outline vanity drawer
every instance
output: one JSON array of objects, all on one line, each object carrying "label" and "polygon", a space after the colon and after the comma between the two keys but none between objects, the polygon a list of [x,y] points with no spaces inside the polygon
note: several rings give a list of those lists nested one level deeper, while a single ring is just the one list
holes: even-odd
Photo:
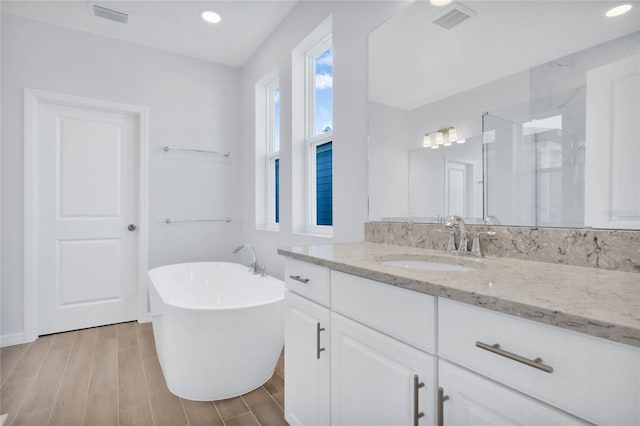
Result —
[{"label": "vanity drawer", "polygon": [[[440,298],[438,304],[438,349],[440,357],[452,361],[591,422],[610,425],[640,425],[640,353],[639,349],[469,305]],[[541,357],[537,367],[544,368],[541,364],[550,367],[550,372],[522,363]],[[522,357],[519,361],[512,359],[518,356]],[[498,344],[499,348],[491,346]]]},{"label": "vanity drawer", "polygon": [[304,262],[291,259],[286,259],[285,264],[285,284],[288,289],[300,295],[310,299],[328,307],[330,306],[330,270],[327,268]]},{"label": "vanity drawer", "polygon": [[430,353],[435,353],[435,298],[432,296],[363,278],[331,270],[331,302],[332,310],[351,318],[399,340]]}]

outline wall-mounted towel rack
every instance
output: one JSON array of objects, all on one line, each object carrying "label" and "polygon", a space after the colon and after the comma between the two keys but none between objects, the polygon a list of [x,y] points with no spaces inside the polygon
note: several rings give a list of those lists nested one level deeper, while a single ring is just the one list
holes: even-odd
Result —
[{"label": "wall-mounted towel rack", "polygon": [[212,154],[221,155],[227,158],[231,155],[230,154],[229,152],[222,152],[209,150],[205,150],[188,148],[172,147],[168,146],[164,146],[163,149],[165,152],[174,151],[172,150],[179,151],[185,151],[203,153],[207,153]]},{"label": "wall-mounted towel rack", "polygon": [[218,219],[179,219],[179,220],[168,218],[163,221],[167,224],[177,223],[196,222],[227,222],[227,223],[231,222],[231,218],[227,217],[228,218]]}]

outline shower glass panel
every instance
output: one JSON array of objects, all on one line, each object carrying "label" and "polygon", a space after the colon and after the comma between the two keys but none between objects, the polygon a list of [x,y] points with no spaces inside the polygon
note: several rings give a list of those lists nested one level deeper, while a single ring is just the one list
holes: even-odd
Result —
[{"label": "shower glass panel", "polygon": [[519,226],[582,227],[584,218],[584,116],[571,110],[542,113],[533,118],[510,120],[488,114],[483,115],[483,140],[485,200],[485,216],[496,216],[502,223]]}]

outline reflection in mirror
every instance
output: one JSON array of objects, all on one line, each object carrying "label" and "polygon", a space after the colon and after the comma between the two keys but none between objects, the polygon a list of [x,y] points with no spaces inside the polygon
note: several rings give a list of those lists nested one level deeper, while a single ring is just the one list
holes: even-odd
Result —
[{"label": "reflection in mirror", "polygon": [[413,218],[419,218],[424,221],[440,221],[442,217],[456,215],[467,218],[482,218],[483,203],[482,198],[482,138],[478,137],[466,139],[463,144],[453,143],[449,146],[443,146],[437,149],[430,149],[418,148],[409,151],[409,190],[408,199],[409,211]]},{"label": "reflection in mirror", "polygon": [[[640,229],[640,120],[640,7],[614,21],[604,16],[611,3],[594,1],[516,2],[473,1],[464,3],[476,13],[452,29],[442,29],[432,22],[456,4],[440,9],[426,2],[416,2],[369,35],[370,63],[369,220],[407,220],[431,222],[454,213],[473,223],[491,214],[506,225]],[[423,148],[424,135],[454,125],[460,138],[467,142],[437,149]]]}]

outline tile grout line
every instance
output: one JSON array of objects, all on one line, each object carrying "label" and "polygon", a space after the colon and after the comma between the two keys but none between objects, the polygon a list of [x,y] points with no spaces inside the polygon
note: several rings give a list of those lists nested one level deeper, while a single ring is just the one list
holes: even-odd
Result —
[{"label": "tile grout line", "polygon": [[96,350],[98,339],[97,340],[98,333],[98,329],[96,328],[93,348],[91,352],[91,363],[89,371],[89,378],[86,391],[87,396],[87,400],[85,400],[85,406],[83,411],[82,424],[83,426],[85,423],[86,416],[88,405],[88,401],[89,391],[91,387],[92,379],[92,375],[94,367],[94,358]]},{"label": "tile grout line", "polygon": [[262,426],[261,422],[259,421],[253,412],[253,411],[249,405],[245,400],[242,395],[240,397],[243,402],[245,405],[249,410],[249,411],[255,420],[256,420],[257,424]]},{"label": "tile grout line", "polygon": [[[186,419],[187,421],[186,426],[191,426],[190,419],[186,409],[185,409],[182,398],[176,396],[179,401]],[[185,426],[184,424],[183,426]],[[164,373],[163,374],[164,376]]]},{"label": "tile grout line", "polygon": [[116,348],[115,352],[116,370],[116,406],[117,422],[117,426],[120,426],[120,410],[119,389],[120,385],[119,380],[119,356],[118,356],[120,348],[118,336],[119,332],[117,324],[113,325],[115,332],[115,340]]},{"label": "tile grout line", "polygon": [[275,403],[283,412],[284,415],[284,408],[280,406],[280,404],[278,402],[268,390],[263,386],[264,389],[271,398]]},{"label": "tile grout line", "polygon": [[214,401],[210,401],[212,405],[213,405],[215,410],[223,424],[223,426],[226,426],[226,422],[225,419],[223,419],[222,415],[221,415],[219,410]]},{"label": "tile grout line", "polygon": [[153,408],[150,395],[150,391],[147,377],[145,364],[143,360],[142,353],[138,331],[138,321],[133,321],[136,337],[136,342],[138,349],[138,354],[140,358],[140,361],[142,365],[142,371],[144,378],[145,383],[145,387],[147,391],[147,397],[149,404],[149,408],[151,412],[152,424],[155,426],[156,422],[155,419],[156,415]]},{"label": "tile grout line", "polygon": [[50,410],[49,416],[47,420],[47,425],[50,424],[54,409],[58,400],[64,379],[67,368],[73,351],[76,346],[78,339],[78,333],[79,332],[75,331],[75,338],[73,343],[70,348],[65,362],[65,366],[62,372],[56,393],[55,398],[54,396],[53,404]]},{"label": "tile grout line", "polygon": [[45,359],[49,352],[53,342],[55,335],[49,343],[45,352],[37,368],[36,373],[29,384],[25,393],[16,411],[16,415],[12,420],[12,425],[18,417],[26,399],[29,392],[34,384],[43,364]]}]

